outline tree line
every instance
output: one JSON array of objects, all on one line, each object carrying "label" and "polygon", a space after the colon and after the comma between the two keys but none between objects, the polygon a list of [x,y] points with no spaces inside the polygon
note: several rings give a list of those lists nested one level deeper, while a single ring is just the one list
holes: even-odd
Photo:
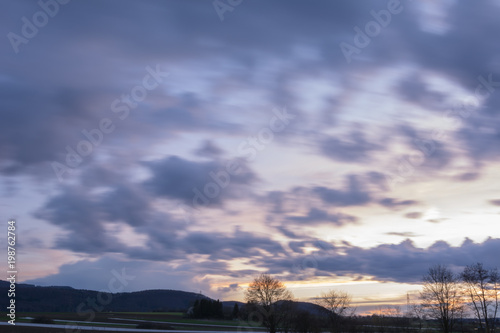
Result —
[{"label": "tree line", "polygon": [[224,318],[222,303],[218,300],[204,299],[196,300],[192,308],[191,316],[194,318]]},{"label": "tree line", "polygon": [[356,316],[351,295],[341,290],[331,290],[313,298],[314,303],[321,306],[322,311],[315,313],[298,308],[292,294],[281,281],[267,274],[262,274],[254,279],[245,292],[246,305],[237,310],[233,309],[232,316],[249,323],[266,327],[269,333],[284,332],[298,332],[303,333],[328,331],[333,333],[348,332],[407,332],[424,331],[449,333],[456,332],[479,332],[490,333],[499,332],[500,324],[497,319],[500,303],[500,276],[496,268],[485,268],[481,262],[467,266],[459,272],[445,265],[432,265],[422,279],[422,289],[419,294],[418,302],[408,302],[405,312],[398,306],[381,307],[378,312],[370,316]]},{"label": "tree line", "polygon": [[459,330],[463,330],[464,319],[474,315],[477,330],[482,332],[493,333],[499,325],[497,318],[500,302],[500,277],[497,268],[486,269],[482,263],[477,263],[465,267],[462,272],[457,273],[445,265],[434,265],[423,278],[423,289],[420,295],[422,302],[416,310],[438,321],[442,332],[449,333]]}]

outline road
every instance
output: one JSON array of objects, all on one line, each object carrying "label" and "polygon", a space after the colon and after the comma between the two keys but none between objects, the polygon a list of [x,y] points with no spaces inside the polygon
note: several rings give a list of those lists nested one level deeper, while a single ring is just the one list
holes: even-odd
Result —
[{"label": "road", "polygon": [[[15,327],[16,326],[32,327],[49,328],[66,328],[69,333],[88,330],[95,330],[113,332],[138,332],[173,333],[201,333],[199,332],[208,333],[241,333],[243,330],[223,331],[206,331],[184,330],[171,330],[149,329],[126,328],[104,327],[100,326],[74,325],[63,325],[49,324],[27,323],[16,323]],[[0,326],[13,326],[7,322],[0,322]],[[243,332],[248,333],[262,333],[262,331],[248,331],[244,330]]]}]

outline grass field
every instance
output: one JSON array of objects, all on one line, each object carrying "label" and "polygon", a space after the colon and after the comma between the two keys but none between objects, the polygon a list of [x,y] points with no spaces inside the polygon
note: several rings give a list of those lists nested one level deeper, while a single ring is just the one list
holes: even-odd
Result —
[{"label": "grass field", "polygon": [[[238,327],[249,326],[254,326],[245,322],[226,320],[205,320],[185,318],[183,313],[177,312],[115,312],[95,313],[95,317],[90,321],[89,315],[82,316],[75,313],[43,312],[34,313],[16,313],[16,323],[31,323],[33,318],[37,318],[42,317],[54,321],[54,324],[61,325],[61,329],[25,327],[0,326],[0,332],[63,332],[68,333],[64,325],[72,325],[102,327],[131,328],[135,328],[139,325],[143,326],[155,326],[149,328],[166,329],[207,331],[206,330],[216,331],[221,330],[238,330]],[[0,321],[5,321],[10,320],[5,313],[0,313]],[[252,330],[264,330],[260,327],[256,327]]]}]

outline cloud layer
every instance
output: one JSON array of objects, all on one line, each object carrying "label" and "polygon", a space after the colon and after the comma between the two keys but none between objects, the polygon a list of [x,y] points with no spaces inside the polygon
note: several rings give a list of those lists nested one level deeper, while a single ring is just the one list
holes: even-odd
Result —
[{"label": "cloud layer", "polygon": [[[458,267],[478,261],[495,266],[494,252],[499,250],[500,234],[495,227],[500,203],[497,193],[500,134],[500,45],[491,42],[500,33],[499,6],[495,2],[430,4],[407,1],[340,2],[287,0],[244,2],[221,14],[207,1],[97,1],[75,1],[58,6],[45,25],[33,21],[47,10],[37,2],[16,1],[0,14],[0,28],[4,36],[0,61],[0,174],[4,202],[0,219],[16,216],[27,229],[37,230],[31,245],[25,245],[27,266],[37,250],[56,251],[65,264],[30,273],[37,283],[97,288],[107,266],[127,264],[152,272],[150,283],[138,284],[132,288],[160,287],[162,278],[172,278],[172,288],[186,288],[189,282],[217,293],[238,293],[240,285],[264,269],[286,280],[345,277],[416,283],[431,264],[442,262]],[[99,271],[99,278],[85,280],[91,267]],[[344,44],[353,52],[346,57]]]}]

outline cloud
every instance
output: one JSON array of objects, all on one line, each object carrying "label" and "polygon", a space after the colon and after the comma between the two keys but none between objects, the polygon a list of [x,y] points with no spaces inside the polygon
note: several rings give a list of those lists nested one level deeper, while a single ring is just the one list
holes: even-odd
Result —
[{"label": "cloud", "polygon": [[133,226],[140,226],[145,224],[150,216],[153,209],[152,208],[149,203],[151,199],[145,193],[141,193],[141,189],[131,186],[124,185],[118,186],[109,193],[104,194],[101,202],[102,208],[106,215],[105,218],[111,221],[124,221]]},{"label": "cloud", "polygon": [[[314,242],[310,244],[319,249],[308,254],[296,255],[285,259],[273,258],[259,262],[260,266],[273,270],[276,275],[289,271],[293,271],[293,267],[299,263],[310,262],[315,269],[311,272],[316,276],[350,276],[354,275],[371,276],[376,280],[385,281],[393,281],[407,283],[419,283],[422,277],[433,264],[443,263],[456,267],[464,267],[479,260],[488,266],[496,267],[497,263],[496,253],[500,250],[500,238],[490,238],[481,243],[474,243],[468,238],[459,247],[454,247],[443,241],[439,241],[427,248],[417,248],[412,241],[406,240],[398,244],[384,244],[370,248],[364,248],[346,244],[342,246],[318,247]],[[312,273],[303,270],[299,270],[292,273],[291,279]]]},{"label": "cloud", "polygon": [[265,199],[266,202],[272,206],[271,212],[274,213],[278,214],[286,212],[285,211],[284,205],[285,197],[285,193],[278,191],[272,191],[267,194],[267,195]]},{"label": "cloud", "polygon": [[344,190],[331,189],[326,187],[315,187],[313,190],[325,203],[332,204],[335,206],[347,206],[364,205],[368,203],[372,200],[369,193],[367,192],[359,182],[357,176],[353,175],[347,176],[347,182],[346,189]]},{"label": "cloud", "polygon": [[34,213],[34,217],[48,221],[53,224],[61,227],[65,230],[69,231],[69,234],[59,237],[56,243],[56,247],[70,249],[76,252],[97,253],[118,251],[123,246],[113,235],[109,235],[102,224],[97,201],[81,190],[73,187],[66,187],[62,193],[51,198],[47,202],[41,209]]},{"label": "cloud", "polygon": [[489,203],[496,206],[500,206],[500,199],[493,199],[495,200],[490,200]]},{"label": "cloud", "polygon": [[[64,232],[60,234],[53,246],[60,249],[68,249],[75,252],[84,253],[95,255],[110,253],[122,253],[131,255],[138,250],[127,242],[133,242],[133,238],[149,237],[154,234],[158,237],[165,236],[165,229],[179,232],[185,229],[185,223],[164,212],[157,210],[151,203],[155,200],[140,185],[128,181],[119,174],[103,168],[94,168],[95,172],[82,174],[81,180],[88,180],[87,186],[79,185],[65,186],[60,189],[59,193],[49,198],[42,207],[36,210],[33,215],[54,225],[61,227]],[[128,240],[124,240],[117,235],[117,231],[127,231],[134,233],[127,236]],[[164,241],[169,240],[166,244],[170,244],[175,237],[175,232],[170,231]],[[169,258],[174,254],[170,253]]]},{"label": "cloud", "polygon": [[207,162],[200,162],[190,161],[177,156],[170,156],[158,161],[144,163],[151,170],[153,175],[144,184],[154,195],[181,200],[186,204],[194,207],[220,205],[226,200],[233,198],[241,198],[247,194],[249,186],[257,180],[257,176],[246,164],[243,160],[235,160],[231,161],[232,164],[215,161]]},{"label": "cloud", "polygon": [[282,234],[290,239],[302,239],[302,235],[296,233],[292,231],[288,228],[282,225],[278,226],[275,228]]},{"label": "cloud", "polygon": [[283,254],[284,250],[280,243],[273,240],[268,237],[256,235],[248,232],[242,231],[237,228],[233,234],[226,235],[215,233],[204,233],[192,232],[184,238],[179,241],[182,249],[188,253],[192,253],[209,254],[212,260],[228,260],[236,258],[245,258],[258,257],[267,253],[274,255]]},{"label": "cloud", "polygon": [[381,147],[367,140],[362,132],[358,131],[352,131],[347,135],[340,138],[332,137],[328,137],[320,141],[320,151],[326,156],[335,160],[343,162],[362,162],[370,160],[370,153],[381,149]]},{"label": "cloud", "polygon": [[98,118],[96,112],[87,112],[84,105],[92,103],[92,95],[87,91],[77,91],[66,88],[54,93],[43,93],[29,82],[0,82],[0,161],[3,165],[0,169],[5,174],[12,175],[23,172],[44,174],[39,169],[35,171],[34,167],[43,163],[58,159],[65,150],[65,146],[84,138],[80,132]]},{"label": "cloud", "polygon": [[205,140],[202,145],[202,146],[195,150],[195,153],[200,156],[206,157],[213,158],[217,157],[223,154],[223,150],[216,145],[215,144],[215,143],[210,140]]},{"label": "cloud", "polygon": [[317,208],[313,208],[309,210],[306,216],[287,216],[286,221],[298,223],[306,225],[313,225],[323,223],[330,223],[339,226],[349,223],[354,223],[359,220],[354,216],[344,214],[340,213],[330,214],[326,211]]},{"label": "cloud", "polygon": [[420,75],[416,74],[417,75],[412,75],[399,82],[396,88],[397,92],[406,100],[421,106],[427,109],[441,109],[445,100],[445,97],[442,93],[430,90],[428,86]]},{"label": "cloud", "polygon": [[421,212],[409,212],[404,215],[406,218],[413,219],[420,219],[423,215],[423,213]]},{"label": "cloud", "polygon": [[195,279],[195,274],[189,271],[188,267],[178,268],[171,267],[164,263],[135,260],[126,260],[115,255],[107,255],[95,260],[81,260],[75,263],[64,264],[59,267],[58,273],[40,278],[24,281],[26,283],[44,286],[70,286],[79,289],[85,289],[103,291],[109,291],[109,285],[111,280],[117,276],[113,272],[126,277],[123,287],[123,291],[138,291],[150,289],[172,289],[189,291],[202,289],[208,290],[209,286],[206,282]]},{"label": "cloud", "polygon": [[473,181],[479,179],[480,175],[481,177],[480,173],[476,172],[467,172],[460,174],[454,178],[460,181]]},{"label": "cloud", "polygon": [[226,287],[220,287],[219,286],[218,291],[225,293],[233,291],[237,291],[243,288],[236,283],[232,284],[230,284]]},{"label": "cloud", "polygon": [[[214,262],[244,258],[249,258],[265,256],[269,254],[277,255],[284,254],[284,250],[281,244],[264,235],[257,235],[249,232],[243,231],[237,228],[231,233],[205,232],[191,231],[187,233],[183,233],[173,232],[158,225],[159,226],[149,228],[148,234],[149,238],[146,247],[130,247],[122,251],[131,258],[158,261],[163,261],[167,259],[184,259],[189,255],[202,255],[206,256],[209,262]],[[221,268],[218,272],[224,272]],[[218,270],[214,268],[214,273]]]},{"label": "cloud", "polygon": [[433,219],[429,219],[425,220],[428,222],[435,223],[440,223],[444,221],[448,220],[448,218],[434,218]]},{"label": "cloud", "polygon": [[398,236],[407,238],[416,237],[418,236],[418,234],[411,232],[389,232],[385,234],[389,235]]},{"label": "cloud", "polygon": [[[412,151],[419,152],[423,161],[419,167],[425,168],[429,171],[435,171],[440,170],[450,165],[455,156],[452,152],[452,147],[448,146],[443,142],[435,139],[430,131],[420,132],[416,129],[407,125],[400,126],[400,133],[405,137],[408,148],[412,149]],[[411,160],[408,154],[405,154],[408,160]]]},{"label": "cloud", "polygon": [[[44,202],[34,215],[60,229],[40,235],[40,239],[55,239],[54,247],[94,256],[118,253],[134,264],[147,260],[157,269],[162,261],[176,260],[182,270],[173,282],[205,272],[235,276],[254,273],[254,268],[231,270],[228,261],[245,258],[266,268],[265,261],[284,264],[267,267],[274,270],[290,269],[293,260],[302,260],[301,245],[312,241],[302,226],[326,224],[341,226],[370,216],[350,216],[338,207],[371,206],[375,213],[382,207],[413,210],[419,202],[387,194],[386,157],[421,151],[426,160],[419,171],[419,180],[432,182],[446,172],[445,181],[471,182],[488,175],[480,170],[493,168],[500,159],[499,43],[491,43],[499,34],[498,5],[492,2],[476,3],[453,2],[441,17],[445,30],[428,29],[433,25],[417,3],[402,3],[403,11],[348,64],[338,45],[342,42],[354,43],[354,26],[362,27],[373,18],[370,12],[387,8],[387,1],[360,2],[317,0],[313,6],[301,0],[249,1],[226,13],[223,25],[211,3],[174,0],[168,2],[124,0],[119,6],[108,2],[84,1],[61,6],[59,14],[15,54],[5,38],[6,52],[0,53],[0,176],[17,183],[16,201],[6,209],[22,211],[24,202]],[[453,247],[441,242],[428,249],[418,249],[410,242],[365,249],[346,244],[342,250],[320,248],[317,252],[333,254],[329,258],[318,253],[318,274],[353,273],[406,281],[429,263],[448,259],[455,263],[462,247],[477,255],[486,244],[497,251],[496,239],[481,244]],[[299,119],[279,135],[279,150],[266,149],[255,165],[239,160],[240,173],[228,175],[222,147],[236,146],[248,137],[274,106],[286,105]],[[69,181],[59,185],[49,163],[53,161],[65,162],[66,146],[74,147],[85,137],[81,131],[96,128],[103,117],[112,119],[117,128],[86,159]],[[273,235],[233,230],[202,232],[197,229],[210,223],[236,223],[227,211],[233,202],[248,209],[250,219],[263,209],[265,218],[252,220],[255,231],[264,223],[294,242],[291,258]],[[148,67],[159,66],[171,75],[121,120],[110,106],[140,85]],[[434,140],[429,127],[448,101],[472,96],[478,100],[478,107],[472,113],[454,113],[459,121],[446,140]],[[13,2],[8,12],[0,13],[3,31],[21,32],[21,16],[31,17],[40,8],[36,2]],[[103,260],[64,266],[58,276],[49,278],[47,283],[68,279],[85,285],[84,270],[93,267],[103,276],[105,267],[119,261]],[[177,204],[213,208],[191,218],[188,224],[174,212]],[[475,96],[480,77],[494,82],[483,99]],[[48,192],[26,195],[35,174],[44,181],[42,188]],[[425,214],[414,210],[402,215],[409,219],[421,219]],[[306,169],[305,152],[314,154],[311,167]],[[457,163],[473,163],[470,169],[455,168]],[[206,261],[190,265],[192,257],[203,257]],[[330,179],[345,179],[346,185],[331,183]],[[400,232],[391,235],[411,238],[411,233]],[[329,158],[328,167],[315,162]],[[411,119],[408,115],[427,109]],[[296,88],[306,81],[307,89]],[[495,198],[488,203],[499,206]],[[438,224],[443,219],[427,220]],[[359,124],[369,121],[370,128]]]},{"label": "cloud", "polygon": [[[486,161],[498,161],[500,155],[496,149],[500,141],[500,131],[497,129],[500,124],[500,116],[498,113],[494,114],[488,114],[484,110],[483,112],[473,117],[471,117],[464,123],[464,127],[457,132],[457,138],[463,143],[470,158],[479,166]],[[489,101],[486,109],[493,108],[497,110],[500,105],[500,100],[493,105]],[[496,76],[500,79],[500,74]]]},{"label": "cloud", "polygon": [[417,204],[420,202],[413,200],[399,200],[392,198],[384,198],[379,201],[380,204],[388,208],[399,208],[408,206],[412,206]]}]

